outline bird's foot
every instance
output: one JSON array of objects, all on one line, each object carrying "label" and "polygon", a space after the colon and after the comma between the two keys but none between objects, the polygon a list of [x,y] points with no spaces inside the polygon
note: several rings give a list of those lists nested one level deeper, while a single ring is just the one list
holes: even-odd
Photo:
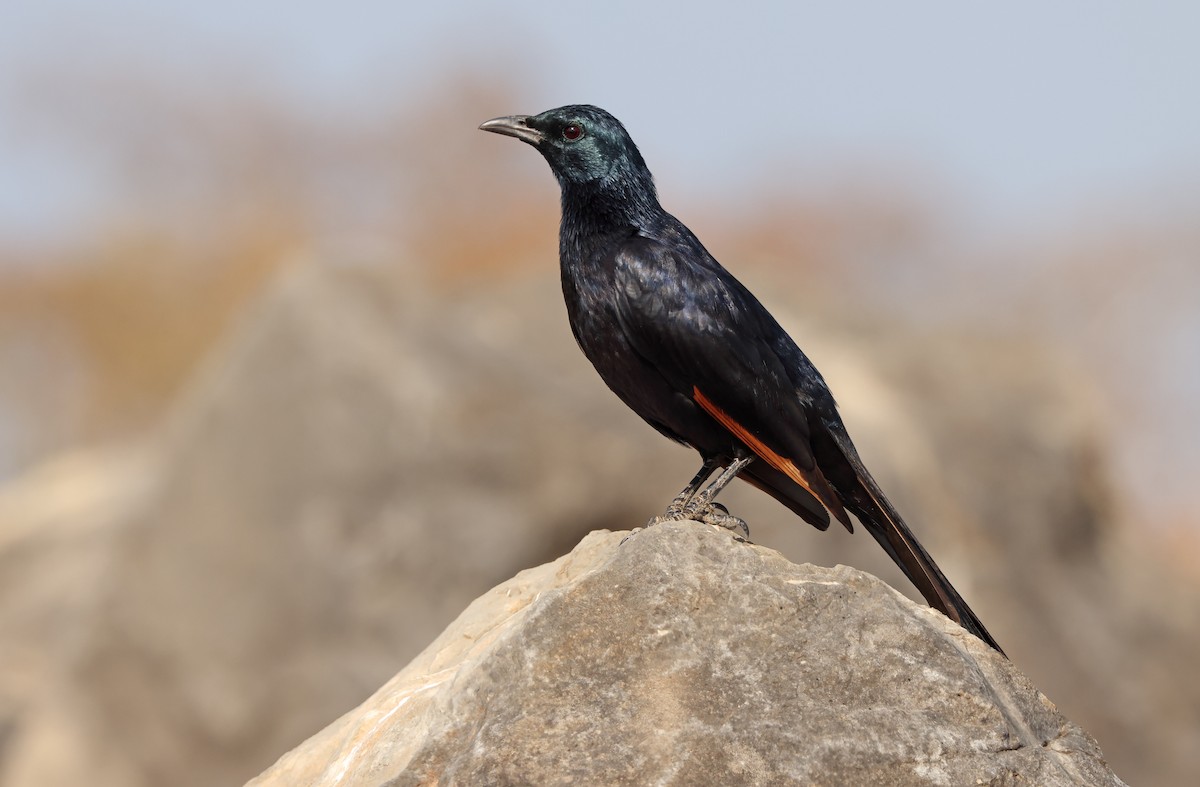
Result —
[{"label": "bird's foot", "polygon": [[694,501],[689,505],[677,505],[678,500],[673,502],[661,516],[654,517],[648,521],[646,527],[653,526],[664,522],[690,520],[720,527],[734,532],[735,538],[749,543],[749,529],[745,521],[729,513],[727,508],[720,503],[710,502],[698,503]]},{"label": "bird's foot", "polygon": [[682,495],[673,500],[662,515],[653,517],[648,520],[645,527],[650,527],[665,522],[680,521],[692,518],[686,511],[686,504],[691,499]]},{"label": "bird's foot", "polygon": [[693,513],[688,517],[694,520],[726,529],[734,533],[735,539],[748,543],[750,539],[748,524],[741,518],[731,515],[724,505],[714,502]]},{"label": "bird's foot", "polygon": [[678,521],[689,519],[689,517],[677,513],[667,512],[662,515],[653,517],[649,519],[644,527],[640,528],[635,528],[631,533],[635,532],[657,525],[667,522]]}]

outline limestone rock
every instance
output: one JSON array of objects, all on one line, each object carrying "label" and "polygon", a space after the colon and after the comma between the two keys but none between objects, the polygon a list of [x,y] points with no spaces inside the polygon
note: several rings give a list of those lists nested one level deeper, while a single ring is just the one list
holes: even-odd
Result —
[{"label": "limestone rock", "polygon": [[910,601],[872,576],[842,566],[832,569],[792,564],[772,550],[738,542],[722,531],[683,521],[648,528],[622,544],[623,532],[594,531],[564,558],[523,572],[480,597],[430,646],[371,698],[287,755],[251,785],[596,784],[936,784],[1119,785],[1093,739],[1067,719],[1009,662],[940,614]]}]

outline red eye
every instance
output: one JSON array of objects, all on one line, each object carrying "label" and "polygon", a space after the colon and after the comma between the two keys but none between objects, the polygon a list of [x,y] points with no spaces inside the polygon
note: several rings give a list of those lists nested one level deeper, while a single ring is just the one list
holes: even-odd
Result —
[{"label": "red eye", "polygon": [[569,141],[574,141],[578,139],[583,135],[583,131],[582,127],[576,124],[569,124],[564,127],[562,131],[563,138]]}]

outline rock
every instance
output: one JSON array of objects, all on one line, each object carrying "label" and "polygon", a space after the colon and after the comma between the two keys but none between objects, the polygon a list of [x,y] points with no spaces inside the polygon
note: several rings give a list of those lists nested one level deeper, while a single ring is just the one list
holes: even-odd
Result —
[{"label": "rock", "polygon": [[940,614],[915,604],[870,575],[842,566],[831,569],[790,563],[775,551],[735,541],[726,533],[690,521],[650,527],[621,544],[626,533],[593,532],[568,556],[524,572],[480,597],[418,657],[369,699],[282,758],[250,785],[601,784],[827,784],[946,785],[1022,783],[1043,785],[1123,785],[1106,765],[1094,740],[1066,718],[1009,662]]}]

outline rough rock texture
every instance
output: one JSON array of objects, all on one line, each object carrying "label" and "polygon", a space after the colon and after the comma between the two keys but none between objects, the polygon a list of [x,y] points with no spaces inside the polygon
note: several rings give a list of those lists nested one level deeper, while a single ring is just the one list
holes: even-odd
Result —
[{"label": "rough rock texture", "polygon": [[283,758],[252,785],[596,784],[723,785],[749,784],[960,785],[972,784],[1119,785],[1091,737],[1065,718],[1014,666],[939,614],[914,604],[877,579],[854,569],[794,565],[772,550],[736,542],[727,534],[693,522],[653,526],[621,544],[625,532],[592,532],[571,554],[523,573],[480,597],[435,642],[371,698]]},{"label": "rough rock texture", "polygon": [[[69,456],[0,491],[0,786],[5,787],[193,787],[241,783],[374,691],[434,638],[471,600],[518,571],[562,556],[589,530],[625,528],[658,512],[696,470],[693,454],[658,437],[608,393],[572,343],[554,273],[448,297],[402,275],[399,285],[376,269],[311,265],[290,271],[250,313],[197,377],[164,425],[145,445]],[[1116,771],[1140,786],[1185,784],[1200,768],[1200,681],[1187,681],[1199,652],[1197,588],[1169,575],[1118,521],[1105,478],[1103,420],[1095,417],[1086,387],[1038,348],[1021,342],[910,334],[898,326],[857,334],[808,308],[800,321],[773,299],[772,308],[823,369],[867,462],[927,546],[1023,671],[1101,742]],[[854,565],[909,593],[911,589],[865,533],[817,532],[757,491],[735,484],[721,498],[750,522],[754,539],[798,562]]]}]

